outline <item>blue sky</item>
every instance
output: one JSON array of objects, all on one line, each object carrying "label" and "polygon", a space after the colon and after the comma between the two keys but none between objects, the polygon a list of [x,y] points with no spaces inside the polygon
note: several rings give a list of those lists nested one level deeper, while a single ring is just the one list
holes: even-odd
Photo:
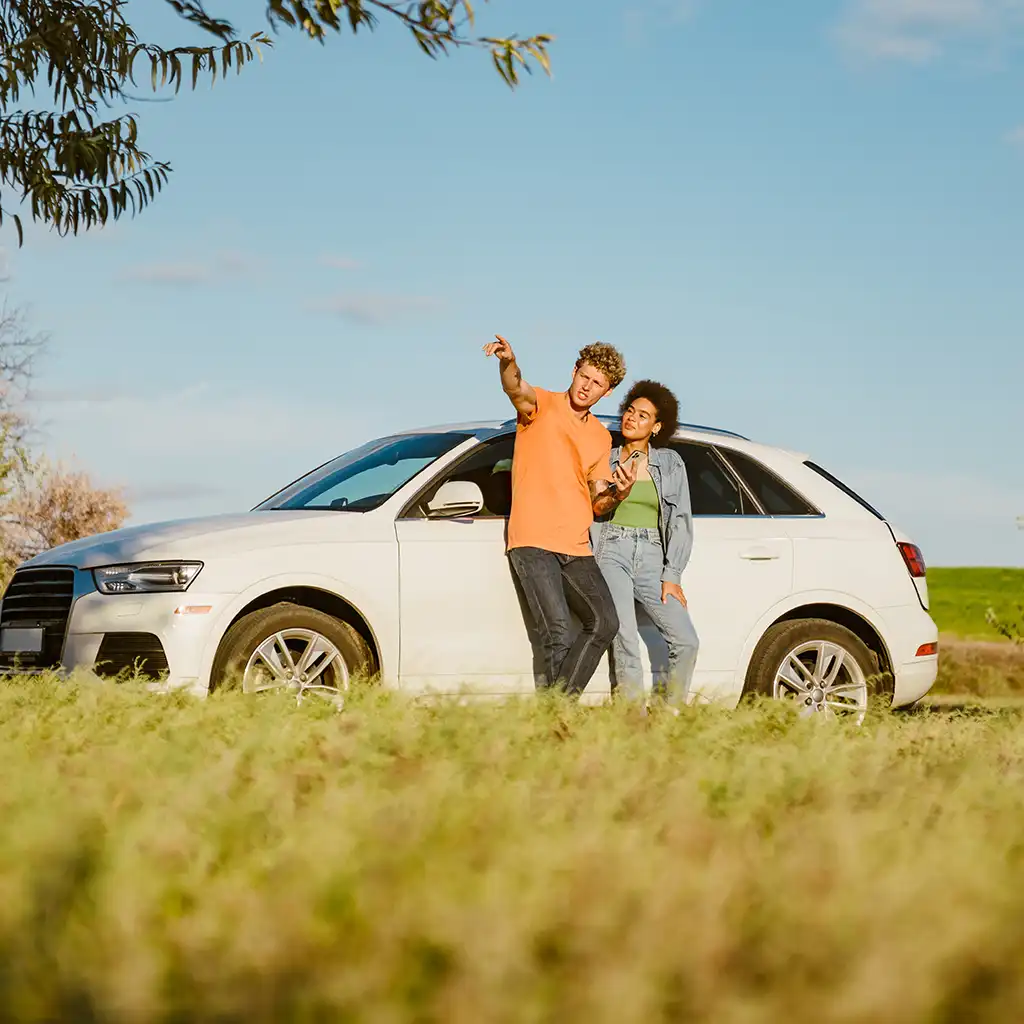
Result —
[{"label": "blue sky", "polygon": [[[497,331],[512,340],[528,380],[562,387],[580,345],[601,338],[624,350],[632,376],[657,376],[678,390],[686,417],[806,452],[856,487],[920,542],[931,564],[1024,564],[1024,427],[1022,331],[1024,324],[1024,7],[1019,0],[716,0],[627,2],[492,0],[479,25],[483,32],[552,32],[554,73],[509,92],[480,53],[431,62],[398,30],[333,39],[323,49],[291,34],[241,76],[165,103],[138,103],[146,148],[175,165],[171,184],[142,217],[68,241],[32,229],[20,252],[6,225],[7,295],[52,336],[33,404],[49,452],[129,491],[136,521],[248,508],[306,469],[370,437],[418,424],[507,415],[495,368],[479,349]],[[147,0],[138,28],[163,42],[192,41],[186,26]],[[236,0],[219,5],[231,17],[255,6]]]}]

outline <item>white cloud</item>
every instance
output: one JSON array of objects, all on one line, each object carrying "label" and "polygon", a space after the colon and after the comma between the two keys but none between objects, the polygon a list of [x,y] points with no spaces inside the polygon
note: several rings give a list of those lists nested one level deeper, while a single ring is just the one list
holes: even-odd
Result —
[{"label": "white cloud", "polygon": [[626,6],[622,14],[627,35],[633,42],[644,42],[660,27],[668,25],[677,25],[690,20],[704,0],[634,0]]},{"label": "white cloud", "polygon": [[223,497],[224,491],[218,486],[189,480],[171,480],[147,485],[125,487],[125,497],[131,508],[136,509],[141,506],[161,506],[212,498]]},{"label": "white cloud", "polygon": [[291,395],[275,388],[257,391],[228,382],[201,382],[179,389],[127,391],[116,386],[107,391],[101,383],[83,387],[76,396],[56,391],[57,403],[39,406],[41,447],[56,459],[83,467],[104,484],[125,486],[134,522],[248,509],[286,483],[377,432],[356,395],[337,402],[310,401],[301,390]]},{"label": "white cloud", "polygon": [[121,274],[121,280],[160,285],[181,286],[190,286],[208,282],[211,278],[210,267],[200,263],[156,263],[145,265],[137,265]]},{"label": "white cloud", "polygon": [[1024,149],[1024,124],[1020,124],[1005,134],[1005,141],[1011,145]]},{"label": "white cloud", "polygon": [[129,397],[129,393],[117,388],[104,388],[92,386],[80,389],[63,389],[33,388],[26,397],[30,403],[43,405],[58,404],[76,404],[80,405],[99,404]]},{"label": "white cloud", "polygon": [[849,0],[845,13],[836,29],[837,41],[850,53],[863,58],[922,64],[940,57],[954,45],[968,43],[993,46],[1024,29],[1024,0]]},{"label": "white cloud", "polygon": [[265,267],[265,262],[240,250],[226,250],[221,252],[211,261],[158,262],[149,264],[138,264],[125,270],[120,276],[119,280],[160,286],[183,287],[211,284],[223,280],[255,276]]},{"label": "white cloud", "polygon": [[357,293],[336,296],[314,303],[311,308],[315,311],[330,313],[358,326],[380,326],[436,314],[442,310],[444,305],[439,299],[426,296],[391,294]]},{"label": "white cloud", "polygon": [[345,271],[352,271],[360,269],[362,265],[358,260],[344,255],[324,254],[320,257],[320,263],[325,266],[334,269]]}]

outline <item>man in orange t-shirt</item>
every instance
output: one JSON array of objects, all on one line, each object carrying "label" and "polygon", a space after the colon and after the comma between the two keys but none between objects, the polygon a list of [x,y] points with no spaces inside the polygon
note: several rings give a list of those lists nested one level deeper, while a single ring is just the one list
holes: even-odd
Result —
[{"label": "man in orange t-shirt", "polygon": [[[581,349],[569,390],[558,393],[535,388],[523,380],[510,344],[498,335],[496,341],[485,346],[484,352],[499,359],[502,386],[519,415],[512,471],[512,506],[508,529],[508,556],[532,615],[544,650],[544,688],[560,685],[568,694],[581,695],[618,630],[618,621],[608,586],[591,550],[588,533],[595,517],[607,514],[628,495],[636,476],[636,468],[610,468],[611,435],[589,410],[624,379],[625,367],[622,357],[611,345],[596,343]],[[571,612],[575,612],[581,623],[581,632],[573,639]]]}]

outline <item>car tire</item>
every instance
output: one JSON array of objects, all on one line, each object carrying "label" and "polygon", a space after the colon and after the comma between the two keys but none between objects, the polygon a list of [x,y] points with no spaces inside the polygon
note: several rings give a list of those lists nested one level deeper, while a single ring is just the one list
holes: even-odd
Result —
[{"label": "car tire", "polygon": [[[245,615],[229,628],[219,647],[211,673],[211,689],[236,688],[254,692],[265,689],[291,689],[301,697],[307,690],[322,696],[340,697],[354,679],[367,679],[373,672],[373,658],[369,645],[351,624],[321,611],[288,602],[281,602]],[[300,675],[291,668],[302,669],[302,657],[307,647],[312,647],[311,656],[316,655],[307,672]],[[283,674],[276,674],[270,663],[274,661]],[[321,660],[329,663],[316,675]],[[288,649],[287,654],[281,651],[282,642]],[[255,685],[263,679],[267,680],[266,685]],[[262,656],[269,652],[270,660]]]},{"label": "car tire", "polygon": [[861,720],[870,704],[879,699],[889,706],[892,699],[892,678],[880,673],[875,656],[861,639],[849,629],[829,620],[813,618],[779,622],[768,629],[757,646],[746,675],[743,696],[793,700],[803,713],[852,714]]}]

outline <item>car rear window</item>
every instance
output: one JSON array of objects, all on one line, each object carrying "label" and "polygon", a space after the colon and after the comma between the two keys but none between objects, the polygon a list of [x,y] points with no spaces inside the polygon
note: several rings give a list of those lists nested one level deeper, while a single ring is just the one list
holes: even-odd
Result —
[{"label": "car rear window", "polygon": [[808,460],[804,464],[834,485],[860,505],[871,514],[884,522],[885,518],[882,514],[852,489],[822,467],[813,462]]},{"label": "car rear window", "polygon": [[719,448],[719,452],[739,475],[768,515],[773,516],[806,516],[819,514],[817,510],[805,499],[780,479],[777,475],[755,459],[736,450]]},{"label": "car rear window", "polygon": [[738,482],[711,446],[699,443],[673,442],[671,446],[681,455],[686,466],[693,516],[756,515],[758,511],[743,491]]}]

